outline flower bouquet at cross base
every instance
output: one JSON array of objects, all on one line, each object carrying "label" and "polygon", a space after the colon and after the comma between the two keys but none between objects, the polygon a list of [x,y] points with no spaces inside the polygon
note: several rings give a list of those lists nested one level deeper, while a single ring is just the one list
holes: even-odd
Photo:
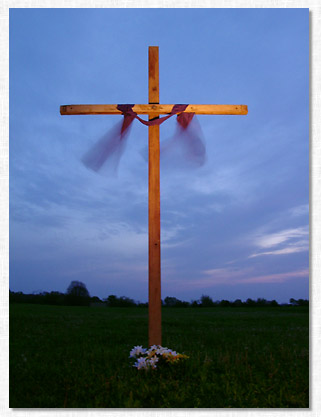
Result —
[{"label": "flower bouquet at cross base", "polygon": [[187,355],[178,353],[177,352],[162,346],[158,345],[154,345],[147,349],[146,349],[141,346],[135,346],[130,352],[129,357],[136,360],[133,366],[140,370],[147,370],[154,369],[168,365],[176,364],[185,360],[189,358]]}]

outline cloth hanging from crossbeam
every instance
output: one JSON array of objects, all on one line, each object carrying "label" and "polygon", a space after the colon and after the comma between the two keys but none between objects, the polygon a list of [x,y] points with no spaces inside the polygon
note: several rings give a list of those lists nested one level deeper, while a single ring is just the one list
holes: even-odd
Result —
[{"label": "cloth hanging from crossbeam", "polygon": [[134,105],[128,104],[117,105],[117,109],[121,111],[124,116],[124,121],[123,125],[125,130],[135,118],[145,125],[148,126],[152,126],[159,125],[174,115],[178,114],[177,121],[183,126],[181,127],[187,128],[195,113],[183,113],[188,106],[187,104],[175,104],[172,109],[169,115],[160,118],[158,117],[147,121],[139,117],[133,110]]},{"label": "cloth hanging from crossbeam", "polygon": [[[117,126],[105,135],[83,156],[82,161],[85,166],[95,171],[99,171],[106,161],[113,158],[113,161],[116,167],[124,150],[126,141],[132,122],[136,119],[147,126],[151,126],[160,125],[171,117],[177,114],[177,120],[179,128],[178,134],[182,133],[186,133],[194,116],[194,113],[185,113],[184,111],[188,105],[186,104],[178,104],[174,105],[171,111],[167,116],[155,118],[147,121],[139,117],[133,110],[133,104],[121,104],[116,107],[121,111],[124,117],[120,127]],[[202,165],[205,160],[205,147],[199,136],[194,134],[185,135],[184,142],[189,151],[189,155],[196,156],[197,161],[197,165]],[[167,144],[166,148],[169,149],[175,142],[172,140],[171,144]],[[177,140],[177,134],[173,139]]]}]

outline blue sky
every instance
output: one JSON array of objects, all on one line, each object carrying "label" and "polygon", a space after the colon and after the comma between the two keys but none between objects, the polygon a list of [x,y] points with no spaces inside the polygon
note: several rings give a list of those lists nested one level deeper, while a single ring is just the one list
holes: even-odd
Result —
[{"label": "blue sky", "polygon": [[[160,60],[160,102],[166,104],[184,103],[201,104],[248,104],[248,116],[198,116],[206,147],[206,163],[198,169],[163,164],[161,169],[162,277],[162,298],[172,296],[189,301],[207,293],[215,300],[260,297],[286,302],[291,298],[309,298],[309,14],[308,9],[10,9],[10,287],[14,291],[65,291],[72,280],[83,281],[91,294],[104,298],[111,294],[124,295],[145,302],[148,296],[148,166],[143,156],[147,145],[148,129],[135,120],[116,176],[107,171],[98,175],[82,166],[81,157],[99,138],[122,119],[118,116],[60,116],[59,106],[65,104],[148,103],[148,45],[158,45]],[[174,134],[176,121],[172,118],[161,126],[161,142]]]}]

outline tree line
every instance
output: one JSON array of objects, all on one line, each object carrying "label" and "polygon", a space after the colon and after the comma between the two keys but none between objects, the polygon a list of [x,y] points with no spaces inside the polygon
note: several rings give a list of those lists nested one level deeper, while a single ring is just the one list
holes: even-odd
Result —
[{"label": "tree line", "polygon": [[[96,306],[119,307],[148,307],[148,302],[143,303],[124,296],[119,297],[115,295],[110,295],[106,298],[102,299],[96,296],[90,296],[85,284],[79,281],[72,281],[67,289],[66,294],[56,291],[27,294],[20,292],[9,291],[9,303],[27,303],[38,304],[59,305],[82,306]],[[174,307],[235,307],[276,307],[280,305],[276,300],[269,301],[263,298],[259,298],[255,300],[249,298],[245,301],[238,299],[232,301],[226,300],[214,301],[209,295],[202,295],[199,300],[184,301],[180,300],[175,297],[166,297],[162,302],[162,306],[171,308]],[[297,299],[291,298],[287,306],[309,306],[309,300],[303,299]]]}]

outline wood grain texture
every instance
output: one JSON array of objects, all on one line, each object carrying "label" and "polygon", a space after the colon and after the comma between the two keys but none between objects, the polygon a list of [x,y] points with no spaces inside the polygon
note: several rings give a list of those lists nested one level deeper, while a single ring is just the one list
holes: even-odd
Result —
[{"label": "wood grain texture", "polygon": [[[149,190],[148,194],[149,200],[149,333],[148,340],[149,346],[162,344],[161,325],[161,275],[160,230],[160,153],[159,126],[149,126],[149,179],[148,184]],[[149,47],[149,103],[159,103],[159,66],[158,47]],[[150,117],[158,117],[157,113]]]},{"label": "wood grain texture", "polygon": [[[235,104],[236,105],[213,104],[189,104],[185,111],[186,112],[202,115],[246,115],[248,111],[247,105]],[[60,115],[87,115],[96,114],[119,115],[123,114],[117,109],[117,104],[85,104],[81,105],[66,105],[60,106]],[[138,114],[147,114],[153,117],[170,113],[174,104],[135,104],[132,110]],[[152,91],[152,99],[155,100],[155,91],[151,88],[148,89]],[[154,81],[153,79],[152,85],[154,85]]]},{"label": "wood grain texture", "polygon": [[148,78],[149,100],[149,104],[159,104],[159,48],[156,46],[150,46],[149,50],[148,71],[149,69]]}]

